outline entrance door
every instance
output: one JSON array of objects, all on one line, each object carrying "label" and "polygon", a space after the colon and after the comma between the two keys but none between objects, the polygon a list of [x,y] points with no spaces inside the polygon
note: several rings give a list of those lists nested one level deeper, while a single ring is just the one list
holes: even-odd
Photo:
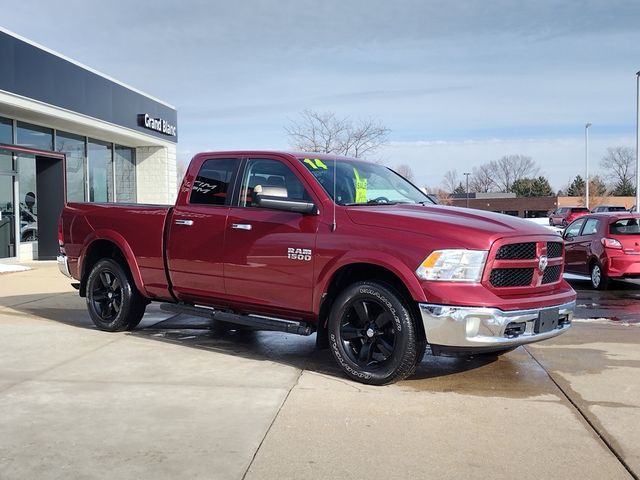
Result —
[{"label": "entrance door", "polygon": [[[65,182],[64,167],[62,159],[42,156],[36,156],[36,185],[35,200],[38,205],[38,215],[37,219],[38,233],[38,260],[54,260],[59,253],[58,237],[57,235],[58,221],[64,206],[64,188]],[[34,201],[30,200],[26,196],[25,201]]]},{"label": "entrance door", "polygon": [[57,223],[64,204],[64,171],[62,159],[38,155],[20,153],[17,157],[19,190],[20,224],[19,241],[23,243],[37,242],[38,248],[37,258],[41,260],[48,260],[55,259],[59,252],[57,237]]}]

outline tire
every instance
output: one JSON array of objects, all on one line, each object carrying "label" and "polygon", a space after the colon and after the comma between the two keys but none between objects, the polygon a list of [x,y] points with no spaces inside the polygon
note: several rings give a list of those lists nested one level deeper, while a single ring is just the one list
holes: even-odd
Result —
[{"label": "tire", "polygon": [[609,283],[609,279],[599,262],[595,262],[591,267],[590,273],[591,281],[592,288],[599,290],[607,290]]},{"label": "tire", "polygon": [[138,292],[127,271],[116,261],[112,259],[102,259],[95,264],[88,277],[86,288],[86,298],[87,306],[91,319],[98,329],[111,332],[133,330],[140,322],[144,314],[147,302]]},{"label": "tire", "polygon": [[568,221],[567,223],[566,219],[563,219],[561,222],[561,227],[566,228],[568,225]]},{"label": "tire", "polygon": [[414,317],[402,297],[390,287],[380,283],[368,281],[361,281],[348,286],[338,296],[333,304],[329,317],[328,326],[329,345],[334,359],[344,372],[352,379],[365,384],[380,385],[389,384],[406,378],[413,374],[422,358],[420,352],[424,355],[425,341],[419,340]]}]

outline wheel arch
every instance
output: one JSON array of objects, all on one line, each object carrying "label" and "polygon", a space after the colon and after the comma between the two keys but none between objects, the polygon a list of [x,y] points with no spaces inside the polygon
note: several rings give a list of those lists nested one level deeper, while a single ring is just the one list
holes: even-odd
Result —
[{"label": "wheel arch", "polygon": [[420,289],[420,296],[416,299],[416,295],[397,272],[387,266],[365,261],[355,261],[343,264],[334,270],[322,288],[322,293],[318,309],[317,342],[319,346],[326,346],[327,338],[327,322],[331,309],[336,298],[342,289],[355,282],[365,280],[376,281],[387,285],[397,292],[404,300],[416,322],[416,328],[422,340],[427,340],[420,317],[418,302],[424,300],[424,292]]},{"label": "wheel arch", "polygon": [[89,274],[94,265],[101,259],[106,258],[111,258],[117,261],[123,266],[131,277],[137,289],[142,295],[146,294],[138,266],[132,251],[124,239],[118,239],[111,236],[106,237],[95,235],[88,240],[83,252],[79,258],[80,286],[80,295],[84,297],[86,294],[86,282]]}]

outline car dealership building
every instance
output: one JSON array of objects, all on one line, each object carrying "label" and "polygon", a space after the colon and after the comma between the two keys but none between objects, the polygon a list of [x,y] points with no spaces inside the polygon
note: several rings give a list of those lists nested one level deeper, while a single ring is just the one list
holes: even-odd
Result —
[{"label": "car dealership building", "polygon": [[83,65],[0,28],[0,58],[4,67],[0,79],[0,262],[54,258],[57,253],[57,219],[65,202],[115,202],[165,204],[173,202],[176,191],[176,169],[177,113],[174,107]]}]

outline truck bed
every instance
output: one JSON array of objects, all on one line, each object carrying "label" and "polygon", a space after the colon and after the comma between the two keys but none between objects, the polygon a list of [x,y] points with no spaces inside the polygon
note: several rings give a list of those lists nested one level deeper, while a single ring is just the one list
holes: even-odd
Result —
[{"label": "truck bed", "polygon": [[[130,263],[135,283],[145,296],[155,299],[171,299],[169,291],[164,262],[164,232],[166,220],[173,206],[132,204],[69,203],[65,208],[62,215],[63,238],[65,239],[65,251],[69,258],[69,270],[77,278],[81,278],[81,269],[85,259],[81,256],[85,246],[97,239],[112,241],[119,247]],[[90,251],[84,255],[91,255]]]}]

